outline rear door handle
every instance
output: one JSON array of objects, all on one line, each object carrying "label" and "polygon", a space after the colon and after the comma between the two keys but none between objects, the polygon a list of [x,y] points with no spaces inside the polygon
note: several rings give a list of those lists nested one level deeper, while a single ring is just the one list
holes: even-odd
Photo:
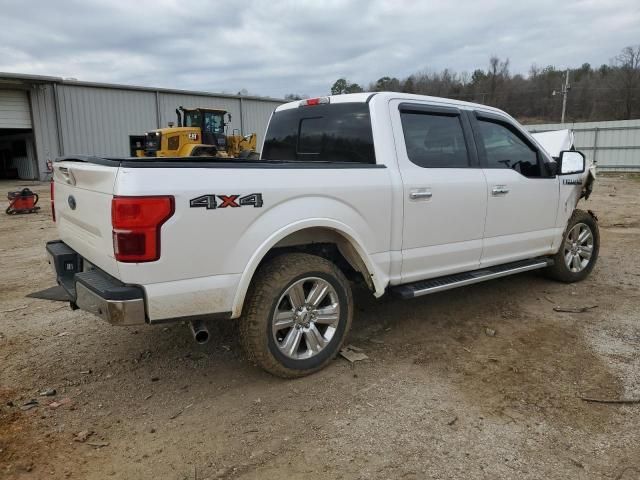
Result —
[{"label": "rear door handle", "polygon": [[431,198],[432,196],[432,192],[428,190],[422,189],[418,190],[413,190],[411,191],[409,196],[411,200],[426,200]]},{"label": "rear door handle", "polygon": [[509,193],[510,190],[504,185],[497,185],[492,188],[492,195],[495,196],[503,196]]}]

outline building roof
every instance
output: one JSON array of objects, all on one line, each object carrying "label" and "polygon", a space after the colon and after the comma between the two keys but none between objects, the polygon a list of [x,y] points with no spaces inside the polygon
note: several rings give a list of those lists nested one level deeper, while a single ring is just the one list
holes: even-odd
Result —
[{"label": "building roof", "polygon": [[287,100],[270,97],[266,97],[247,95],[237,95],[221,93],[175,89],[145,86],[141,86],[107,83],[82,81],[75,79],[58,77],[27,74],[6,72],[0,72],[0,88],[4,86],[22,86],[30,84],[38,84],[49,83],[111,89],[129,90],[178,94],[206,96],[241,99],[268,101],[283,103]]}]

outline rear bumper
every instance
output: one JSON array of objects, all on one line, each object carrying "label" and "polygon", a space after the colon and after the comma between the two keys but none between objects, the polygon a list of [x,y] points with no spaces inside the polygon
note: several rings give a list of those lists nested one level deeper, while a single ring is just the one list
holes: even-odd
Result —
[{"label": "rear bumper", "polygon": [[65,289],[74,305],[81,309],[91,313],[114,325],[136,325],[146,323],[146,317],[144,293],[141,287],[124,284],[117,279],[96,268],[87,269],[83,267],[84,261],[80,255],[60,240],[47,243],[46,249],[49,260],[56,274],[57,282]]}]

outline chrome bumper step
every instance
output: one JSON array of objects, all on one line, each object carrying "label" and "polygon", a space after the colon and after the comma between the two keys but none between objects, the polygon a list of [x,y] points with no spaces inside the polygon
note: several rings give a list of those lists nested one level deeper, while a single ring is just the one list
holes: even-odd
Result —
[{"label": "chrome bumper step", "polygon": [[543,268],[553,264],[552,260],[548,258],[536,258],[534,259],[524,260],[456,274],[396,286],[389,289],[392,293],[404,299],[407,299],[460,287],[531,270]]}]

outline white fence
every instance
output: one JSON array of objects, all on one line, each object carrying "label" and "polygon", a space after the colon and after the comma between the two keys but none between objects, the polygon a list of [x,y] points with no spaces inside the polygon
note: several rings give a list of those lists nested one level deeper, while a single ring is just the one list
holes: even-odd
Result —
[{"label": "white fence", "polygon": [[527,125],[524,127],[532,133],[564,129],[570,129],[574,131],[576,149],[582,151],[588,157],[596,162],[600,170],[640,171],[640,118],[638,120],[552,124]]}]

